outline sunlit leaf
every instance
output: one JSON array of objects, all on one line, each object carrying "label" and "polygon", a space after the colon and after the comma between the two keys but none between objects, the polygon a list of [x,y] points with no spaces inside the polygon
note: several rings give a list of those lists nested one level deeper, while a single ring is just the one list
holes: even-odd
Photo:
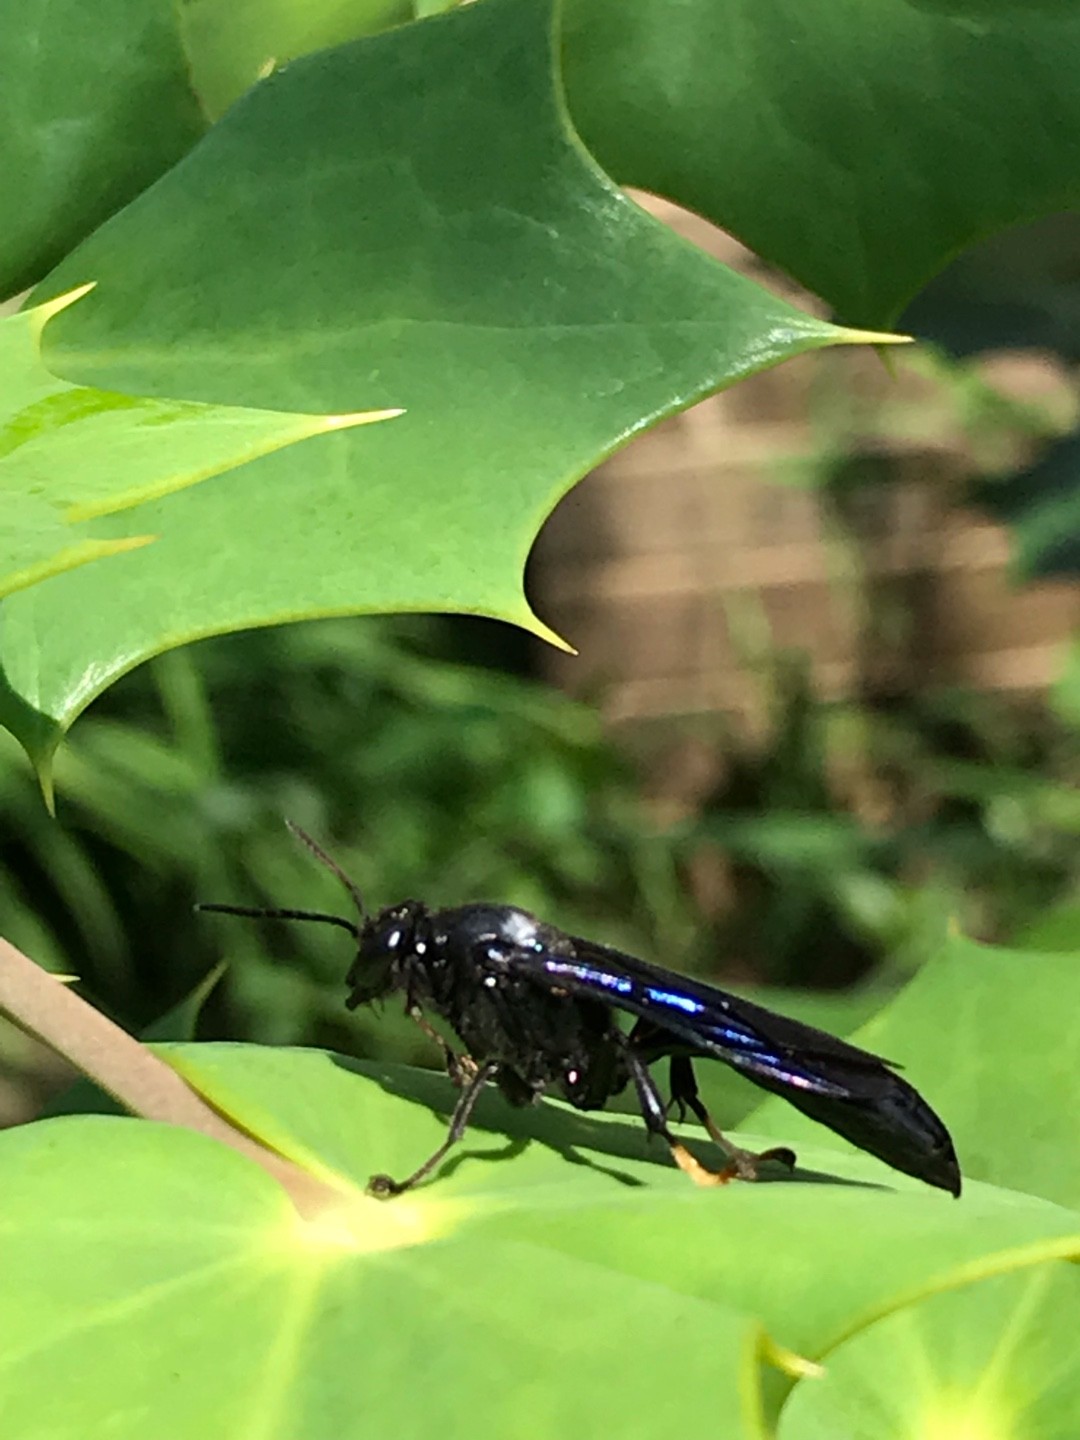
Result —
[{"label": "sunlit leaf", "polygon": [[[1080,1034],[1069,1018],[1080,1008],[1080,967],[1076,955],[983,946],[956,934],[895,999],[855,1035],[856,1042],[905,1066],[905,1074],[939,1112],[952,1132],[964,1176],[1036,1193],[1061,1204],[1080,1206],[1080,1151],[1075,1143],[1073,1110],[1069,1102],[1080,1065]],[[821,1138],[821,1129],[772,1098],[750,1115],[752,1127],[774,1129],[795,1143],[803,1136]]]},{"label": "sunlit leaf", "polygon": [[1076,1365],[1075,1336],[1080,1325],[1080,1273],[1076,1266],[1053,1262],[921,1301],[867,1328],[830,1354],[819,1382],[798,1386],[782,1413],[778,1440],[985,1440],[1066,1439],[1080,1433],[1080,1371]]},{"label": "sunlit leaf", "polygon": [[72,385],[53,376],[40,361],[40,341],[46,322],[85,293],[80,290],[0,321],[0,492],[3,496],[3,529],[0,533],[0,597],[91,561],[152,543],[154,533],[117,538],[99,536],[96,521],[162,498],[308,437],[395,416],[396,410],[340,416],[297,414],[146,398]]},{"label": "sunlit leaf", "polygon": [[202,485],[100,521],[99,539],[157,533],[156,545],[52,580],[6,602],[0,636],[0,715],[43,768],[64,727],[117,675],[157,651],[207,633],[320,614],[375,610],[456,610],[499,616],[550,636],[525,602],[521,571],[541,521],[571,484],[641,427],[735,380],[807,349],[871,338],[807,316],[718,264],[645,214],[599,171],[568,128],[554,71],[549,0],[492,0],[297,61],[253,88],[176,168],[73,253],[48,282],[48,294],[94,279],[95,294],[48,326],[44,358],[70,381],[118,391],[315,412],[405,406],[403,419],[262,459],[222,485]]},{"label": "sunlit leaf", "polygon": [[[159,1433],[178,1440],[224,1433],[303,1435],[309,1439],[428,1434],[435,1414],[447,1440],[484,1433],[552,1440],[559,1435],[613,1430],[675,1440],[710,1413],[729,1435],[762,1438],[782,1390],[794,1383],[809,1347],[829,1348],[869,1319],[980,1274],[1006,1273],[1080,1250],[1080,1217],[1051,1205],[977,1185],[961,1203],[900,1178],[895,1190],[864,1183],[865,1166],[828,1151],[807,1152],[811,1167],[849,1182],[785,1183],[701,1191],[644,1143],[641,1122],[578,1115],[559,1105],[513,1112],[492,1096],[457,1157],[424,1189],[387,1203],[367,1198],[362,1187],[373,1168],[402,1172],[442,1136],[451,1088],[440,1076],[354,1065],[326,1053],[223,1046],[168,1047],[166,1054],[224,1110],[337,1188],[318,1213],[302,1220],[265,1173],[224,1146],[177,1128],[104,1116],[49,1120],[0,1137],[0,1221],[9,1242],[0,1326],[12,1338],[0,1360],[0,1416],[5,1434],[92,1433],[107,1423],[113,1440]],[[646,1343],[649,1364],[626,1364]]]}]

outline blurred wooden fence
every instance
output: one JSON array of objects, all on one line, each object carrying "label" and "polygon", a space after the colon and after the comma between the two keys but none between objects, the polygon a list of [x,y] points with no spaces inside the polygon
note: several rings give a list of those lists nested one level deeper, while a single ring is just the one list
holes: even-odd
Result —
[{"label": "blurred wooden fence", "polygon": [[[575,659],[544,648],[547,673],[573,691],[599,689],[612,719],[719,710],[740,712],[753,702],[739,630],[758,628],[776,648],[799,647],[809,653],[818,692],[832,698],[861,690],[959,683],[989,690],[1037,691],[1056,676],[1062,642],[1080,619],[1078,589],[1063,584],[1013,585],[1008,574],[1009,536],[977,512],[954,504],[954,489],[972,472],[970,450],[939,384],[904,367],[894,379],[873,351],[838,350],[805,356],[738,385],[643,435],[565,497],[542,534],[530,566],[530,592],[541,615],[581,651]],[[1038,399],[1062,389],[1052,365],[1037,356],[993,361],[993,381],[1015,396]],[[883,406],[892,418],[884,436],[871,428],[838,439],[820,415],[822,392],[831,386],[853,396],[861,413],[872,418]],[[752,271],[754,262],[736,243],[691,216],[649,203],[724,261]],[[875,474],[878,484],[831,491],[841,506],[823,501],[818,484],[806,484],[810,467],[824,463]]]}]

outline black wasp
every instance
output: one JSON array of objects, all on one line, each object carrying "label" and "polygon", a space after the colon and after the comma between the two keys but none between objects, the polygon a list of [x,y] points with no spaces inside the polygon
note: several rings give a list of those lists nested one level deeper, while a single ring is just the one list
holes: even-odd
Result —
[{"label": "black wasp", "polygon": [[[632,1082],[648,1132],[663,1138],[678,1166],[700,1185],[720,1185],[733,1178],[757,1179],[759,1162],[772,1159],[793,1167],[796,1157],[786,1147],[752,1155],[725,1140],[699,1096],[693,1065],[697,1058],[718,1059],[890,1166],[958,1196],[962,1180],[950,1135],[936,1113],[888,1062],[819,1030],[687,977],[561,931],[512,906],[478,903],[436,910],[410,900],[368,916],[357,887],[310,837],[293,825],[294,834],[343,882],[357,906],[361,923],[325,913],[212,904],[199,908],[236,915],[313,921],[345,928],[358,943],[347,979],[349,1009],[401,992],[409,1015],[443,1050],[449,1075],[460,1090],[444,1143],[408,1178],[372,1177],[371,1192],[385,1197],[408,1190],[433,1172],[464,1133],[483,1086],[493,1081],[511,1104],[526,1106],[551,1089],[582,1110],[599,1109]],[[709,1170],[677,1138],[667,1124],[669,1109],[693,1113],[726,1157],[722,1169]],[[666,1103],[648,1066],[661,1059],[669,1060],[670,1100]],[[459,1054],[428,1022],[427,1013],[438,1017],[452,1029],[464,1048]],[[636,1018],[629,1032],[618,1025],[618,1011]]]}]

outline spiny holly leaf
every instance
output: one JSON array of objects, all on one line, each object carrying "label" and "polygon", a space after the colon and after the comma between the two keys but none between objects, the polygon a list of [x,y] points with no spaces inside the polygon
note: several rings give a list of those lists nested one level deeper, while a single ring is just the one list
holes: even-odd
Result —
[{"label": "spiny holly leaf", "polygon": [[667,196],[713,219],[829,301],[850,323],[889,325],[917,290],[964,247],[1000,228],[1080,204],[1080,13],[1069,0],[1009,4],[983,0],[698,0],[566,0],[564,55],[571,113],[586,142],[615,178]]},{"label": "spiny holly leaf", "polygon": [[300,61],[257,85],[177,168],[80,247],[48,282],[51,293],[94,278],[95,294],[48,327],[45,359],[69,380],[115,390],[311,411],[404,405],[409,414],[364,436],[340,435],[259,461],[222,485],[203,485],[98,522],[100,539],[158,533],[156,545],[50,581],[5,602],[0,637],[0,720],[16,733],[41,769],[76,714],[117,675],[167,646],[219,631],[320,614],[383,610],[465,611],[497,616],[550,635],[532,615],[522,592],[522,568],[540,523],[568,487],[638,429],[737,379],[805,349],[872,338],[812,319],[714,262],[633,205],[597,168],[568,129],[553,71],[550,0],[493,0]]},{"label": "spiny holly leaf", "polygon": [[0,541],[0,597],[91,561],[153,542],[154,534],[97,538],[95,521],[186,488],[313,435],[394,417],[396,410],[339,416],[297,414],[140,397],[73,385],[56,378],[40,361],[40,340],[45,323],[84,294],[87,287],[0,321],[0,492],[4,497],[4,523]]},{"label": "spiny holly leaf", "polygon": [[1076,1366],[1075,1337],[1080,1326],[1080,1271],[1076,1265],[1048,1262],[1009,1276],[985,1280],[970,1287],[926,1299],[867,1328],[829,1354],[822,1379],[797,1388],[781,1414],[778,1440],[882,1440],[887,1435],[925,1440],[1025,1440],[1029,1437],[1070,1437],[1080,1434],[1080,1369]]},{"label": "spiny holly leaf", "polygon": [[[354,1063],[325,1053],[219,1045],[166,1047],[163,1053],[225,1113],[315,1175],[328,1199],[303,1220],[262,1170],[206,1137],[153,1123],[97,1116],[47,1121],[0,1137],[0,1222],[9,1241],[6,1283],[0,1290],[0,1329],[14,1338],[3,1355],[0,1412],[6,1435],[68,1430],[87,1435],[108,1419],[113,1440],[160,1432],[178,1440],[220,1432],[324,1438],[427,1434],[434,1414],[445,1440],[485,1433],[549,1440],[572,1431],[632,1433],[645,1415],[649,1437],[675,1440],[713,1414],[725,1433],[763,1440],[774,1405],[761,1386],[782,1346],[830,1348],[871,1319],[980,1274],[1006,1273],[1080,1251],[1080,1216],[1054,1206],[977,1185],[958,1203],[898,1176],[895,1190],[870,1184],[862,1161],[807,1151],[818,1181],[698,1190],[645,1142],[640,1121],[577,1114],[558,1104],[521,1112],[489,1096],[459,1154],[423,1189],[384,1203],[362,1191],[372,1170],[405,1171],[440,1140],[453,1091],[445,1077]],[[627,1364],[645,1346],[648,1364]]]}]

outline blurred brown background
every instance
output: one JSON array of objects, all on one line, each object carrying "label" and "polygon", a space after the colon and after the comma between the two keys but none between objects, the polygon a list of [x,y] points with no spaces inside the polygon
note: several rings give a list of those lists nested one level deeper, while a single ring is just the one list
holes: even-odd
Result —
[{"label": "blurred brown background", "polygon": [[[739,625],[756,625],[775,647],[806,650],[819,694],[828,699],[940,684],[962,684],[992,691],[1038,691],[1058,676],[1063,645],[1080,617],[1077,587],[1061,582],[1017,586],[1010,581],[1007,532],[962,501],[964,483],[987,462],[1007,471],[1029,459],[1040,443],[1018,423],[987,437],[965,417],[962,400],[923,357],[899,346],[882,353],[858,349],[815,352],[745,381],[641,436],[564,499],[542,533],[533,561],[533,594],[545,618],[580,650],[578,658],[544,650],[544,671],[579,694],[602,688],[605,713],[617,720],[718,710],[737,713],[753,724],[757,705]],[[984,356],[978,367],[988,386],[1019,405],[1045,406],[1048,426],[1068,426],[1077,404],[1066,368],[1047,351]],[[816,304],[707,222],[650,197],[638,197],[649,209],[724,262],[809,310]]]}]

